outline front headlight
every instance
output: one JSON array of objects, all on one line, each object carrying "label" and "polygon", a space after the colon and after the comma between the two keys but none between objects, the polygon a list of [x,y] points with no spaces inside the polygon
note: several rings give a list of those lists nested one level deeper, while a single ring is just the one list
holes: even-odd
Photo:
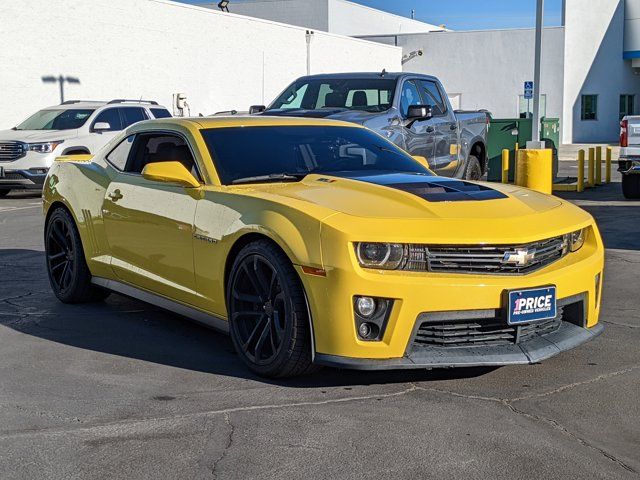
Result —
[{"label": "front headlight", "polygon": [[54,151],[57,146],[64,142],[61,140],[59,141],[48,142],[38,143],[32,143],[28,144],[28,150],[40,153],[50,153]]},{"label": "front headlight", "polygon": [[587,229],[583,229],[576,231],[566,235],[566,241],[570,252],[576,252],[584,245],[586,237]]},{"label": "front headlight", "polygon": [[401,265],[405,255],[405,246],[401,244],[381,243],[360,242],[355,244],[356,255],[361,266],[367,268],[374,268],[392,270],[396,269]]}]

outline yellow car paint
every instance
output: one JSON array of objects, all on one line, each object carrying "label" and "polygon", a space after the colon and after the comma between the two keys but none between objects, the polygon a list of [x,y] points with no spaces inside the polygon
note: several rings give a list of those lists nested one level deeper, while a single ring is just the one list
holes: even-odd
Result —
[{"label": "yellow car paint", "polygon": [[[44,190],[45,215],[56,204],[67,206],[76,221],[92,275],[130,285],[226,320],[225,284],[230,252],[245,235],[261,235],[277,243],[297,268],[309,302],[316,353],[360,359],[392,359],[404,356],[419,313],[458,310],[501,309],[504,291],[555,284],[559,299],[583,293],[587,295],[587,328],[596,326],[601,305],[596,304],[594,278],[604,270],[604,249],[597,226],[589,214],[566,201],[514,186],[491,184],[491,188],[505,193],[507,198],[478,202],[471,201],[430,203],[408,193],[344,178],[322,181],[327,175],[309,175],[301,182],[223,186],[199,130],[243,126],[331,125],[364,128],[344,122],[309,119],[257,116],[156,120],[133,125],[95,156],[62,157],[51,169]],[[360,267],[353,250],[355,241],[455,245],[477,245],[522,244],[573,232],[588,227],[588,235],[584,247],[533,273],[514,276],[370,270]],[[171,167],[151,168],[153,175],[133,175],[117,171],[104,158],[125,136],[152,131],[177,132],[185,137],[191,146],[202,178],[202,185],[185,187],[186,180]],[[374,342],[357,339],[352,300],[355,294],[393,299],[395,303],[382,341]],[[326,272],[326,276],[303,273],[303,267]]]}]

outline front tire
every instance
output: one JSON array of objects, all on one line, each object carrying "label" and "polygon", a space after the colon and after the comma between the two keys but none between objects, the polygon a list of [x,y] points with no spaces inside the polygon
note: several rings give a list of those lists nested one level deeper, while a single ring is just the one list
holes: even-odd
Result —
[{"label": "front tire", "polygon": [[65,208],[56,208],[49,217],[45,229],[45,247],[47,270],[51,287],[57,298],[64,303],[82,303],[102,300],[108,296],[110,292],[97,288],[91,284],[91,274],[87,265],[80,237],[71,214]]},{"label": "front tire", "polygon": [[622,189],[624,197],[628,199],[640,199],[640,175],[636,174],[623,174],[622,177]]},{"label": "front tire", "polygon": [[467,180],[478,181],[482,176],[482,169],[479,161],[477,157],[471,154],[468,159],[467,164],[463,178]]},{"label": "front tire", "polygon": [[238,354],[250,369],[261,376],[277,378],[298,376],[313,370],[311,355],[311,337],[308,311],[302,284],[292,264],[282,250],[268,240],[260,240],[249,244],[240,251],[233,264],[227,288],[227,301],[231,339]]},{"label": "front tire", "polygon": [[11,191],[10,189],[0,189],[0,198],[6,197]]}]

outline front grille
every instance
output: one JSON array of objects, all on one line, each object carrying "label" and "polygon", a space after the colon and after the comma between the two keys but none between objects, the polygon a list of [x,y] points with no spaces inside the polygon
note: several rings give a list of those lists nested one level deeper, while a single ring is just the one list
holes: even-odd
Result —
[{"label": "front grille", "polygon": [[[479,246],[441,246],[409,245],[408,262],[403,266],[403,270],[460,273],[520,274],[525,274],[544,267],[563,257],[567,250],[567,240],[562,236],[521,245]],[[510,255],[518,254],[520,252],[526,252],[532,255],[522,264],[508,263],[504,260]]]},{"label": "front grille", "polygon": [[414,347],[426,346],[447,347],[465,347],[503,345],[517,344],[531,339],[536,336],[540,336],[552,333],[559,329],[562,322],[562,308],[559,308],[556,318],[515,326],[508,325],[506,321],[498,316],[492,318],[448,320],[438,321],[426,320],[421,323],[414,337],[413,343]]},{"label": "front grille", "polygon": [[16,160],[25,156],[27,151],[24,143],[20,142],[0,142],[0,161],[12,161]]}]

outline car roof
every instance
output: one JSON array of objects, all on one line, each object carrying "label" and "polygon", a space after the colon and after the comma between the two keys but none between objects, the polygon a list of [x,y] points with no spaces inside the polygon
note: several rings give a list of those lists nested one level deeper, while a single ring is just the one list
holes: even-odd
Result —
[{"label": "car roof", "polygon": [[137,102],[133,101],[125,102],[113,102],[101,101],[71,100],[60,104],[44,108],[47,110],[57,110],[80,109],[95,109],[110,105],[117,107],[136,107],[145,106],[149,108],[160,108],[167,109],[164,106],[156,104],[151,104],[147,102]]},{"label": "car roof", "polygon": [[337,73],[310,75],[301,77],[296,81],[305,80],[328,80],[335,79],[333,80],[346,79],[388,79],[397,80],[403,78],[416,78],[416,77],[435,80],[434,76],[416,73],[406,72],[346,72],[344,73]]},{"label": "car roof", "polygon": [[135,130],[140,130],[152,125],[163,126],[194,126],[198,129],[225,128],[232,127],[275,126],[339,126],[357,128],[363,128],[362,126],[348,122],[335,120],[313,118],[276,116],[242,115],[234,115],[230,116],[202,117],[175,117],[145,121],[134,124],[132,128]]}]

